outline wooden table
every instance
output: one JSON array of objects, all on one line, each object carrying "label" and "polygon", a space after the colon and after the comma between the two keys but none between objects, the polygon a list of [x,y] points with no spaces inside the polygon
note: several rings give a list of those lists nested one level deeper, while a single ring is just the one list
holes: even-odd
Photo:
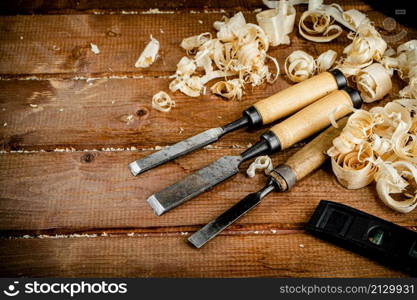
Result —
[{"label": "wooden table", "polygon": [[[161,90],[168,91],[169,76],[175,71],[177,63],[184,53],[179,46],[182,38],[212,30],[212,22],[242,10],[249,21],[255,22],[255,9],[262,7],[261,1],[247,0],[214,1],[153,1],[152,6],[146,1],[20,1],[7,5],[1,2],[0,33],[0,123],[1,127],[0,182],[0,276],[88,276],[175,277],[278,277],[291,276],[348,277],[401,276],[405,275],[306,234],[303,228],[319,201],[323,199],[341,202],[415,230],[417,223],[417,210],[407,214],[396,213],[385,206],[377,197],[374,185],[355,191],[348,191],[338,184],[328,165],[302,181],[291,192],[271,194],[259,207],[199,251],[185,243],[186,237],[247,194],[261,188],[266,178],[260,174],[252,180],[241,174],[161,217],[155,217],[145,200],[148,196],[223,155],[235,155],[258,140],[259,131],[239,131],[226,136],[212,148],[198,151],[136,177],[131,176],[127,163],[151,153],[160,146],[168,145],[212,127],[222,125],[239,117],[242,110],[253,103],[290,85],[283,74],[275,84],[248,89],[242,101],[225,101],[209,93],[194,99],[177,92],[172,95],[178,106],[169,113],[161,113],[151,108],[151,95]],[[345,33],[334,42],[327,44],[309,43],[294,30],[289,46],[275,47],[268,53],[277,58],[282,66],[286,57],[295,49],[302,49],[315,56],[332,47],[340,53],[349,42]],[[151,34],[161,42],[160,58],[149,69],[135,69],[134,64]],[[385,16],[359,1],[342,1],[345,9],[356,8],[366,12],[380,31]],[[405,30],[409,34],[396,44],[416,37],[415,31],[398,25],[391,35]],[[297,150],[298,146],[272,157],[275,163],[281,162]],[[90,51],[90,43],[96,44],[100,50],[99,55]],[[395,78],[394,91],[405,84]],[[160,6],[162,14],[148,10]]]}]

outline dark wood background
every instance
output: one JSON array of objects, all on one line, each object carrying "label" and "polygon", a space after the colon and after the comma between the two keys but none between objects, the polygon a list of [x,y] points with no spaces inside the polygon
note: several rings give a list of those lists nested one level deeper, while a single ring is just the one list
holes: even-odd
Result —
[{"label": "dark wood background", "polygon": [[[222,125],[239,117],[242,111],[253,103],[290,85],[283,74],[275,84],[248,89],[242,101],[226,101],[210,94],[193,99],[176,92],[172,95],[178,106],[167,114],[151,109],[151,95],[161,90],[168,91],[169,75],[175,72],[176,64],[184,54],[179,45],[183,38],[212,30],[212,22],[242,10],[248,21],[255,22],[255,9],[263,7],[261,1],[247,0],[211,1],[69,1],[1,1],[0,7],[0,77],[0,276],[99,276],[164,277],[272,277],[295,276],[341,277],[406,276],[372,261],[307,235],[302,229],[319,201],[323,199],[341,202],[415,230],[417,225],[417,210],[407,214],[395,213],[378,200],[374,185],[355,191],[349,191],[340,186],[327,165],[301,182],[290,192],[271,195],[257,208],[199,251],[185,243],[185,238],[247,194],[261,188],[266,179],[261,174],[251,180],[242,173],[160,218],[156,217],[145,201],[148,196],[223,155],[237,154],[257,140],[260,132],[239,131],[225,136],[210,149],[201,150],[133,178],[127,168],[127,163],[151,153],[155,147],[168,145],[212,127]],[[321,44],[305,41],[295,28],[291,36],[291,45],[271,48],[269,54],[276,57],[282,66],[287,55],[297,48],[316,56],[331,47],[340,53],[349,42],[345,33],[331,44]],[[389,33],[381,25],[385,17],[362,1],[339,1],[345,9],[356,8],[366,12],[377,28],[387,37],[407,32],[395,45],[416,37],[416,31],[399,25]],[[134,68],[134,64],[151,34],[161,42],[160,58],[149,68],[142,70]],[[272,157],[275,163],[282,162],[298,149],[300,145]],[[403,83],[394,77],[393,99]],[[98,56],[90,51],[90,43],[96,44],[100,50]],[[148,13],[149,8],[161,8],[162,13]]]}]

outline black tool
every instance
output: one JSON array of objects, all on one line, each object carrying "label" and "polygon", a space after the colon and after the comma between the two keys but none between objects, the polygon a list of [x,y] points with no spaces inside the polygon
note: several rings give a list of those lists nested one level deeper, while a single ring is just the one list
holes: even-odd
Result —
[{"label": "black tool", "polygon": [[319,204],[306,227],[307,231],[314,235],[348,249],[392,267],[409,273],[414,276],[417,276],[417,232],[412,231],[395,224],[353,208],[342,204],[323,200]]}]

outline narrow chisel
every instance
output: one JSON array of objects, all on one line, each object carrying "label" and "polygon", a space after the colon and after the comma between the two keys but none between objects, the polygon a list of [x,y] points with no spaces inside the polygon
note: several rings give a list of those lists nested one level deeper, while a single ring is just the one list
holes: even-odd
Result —
[{"label": "narrow chisel", "polygon": [[331,92],[346,87],[347,83],[346,79],[342,73],[337,69],[330,72],[325,72],[292,86],[258,102],[243,112],[243,116],[239,119],[224,126],[210,129],[152,154],[142,159],[137,160],[129,164],[129,169],[134,176],[207,145],[216,141],[225,134],[244,127],[256,127],[268,124],[282,118],[292,114],[321,98]]},{"label": "narrow chisel", "polygon": [[326,161],[326,150],[331,147],[333,139],[339,135],[346,123],[347,116],[337,122],[339,128],[330,127],[318,136],[288,159],[286,163],[280,165],[272,170],[269,176],[266,186],[257,192],[248,195],[229,209],[188,238],[188,241],[198,249],[221,232],[260,203],[263,198],[273,191],[283,192],[288,190],[297,182],[321,166]]},{"label": "narrow chisel", "polygon": [[350,88],[346,88],[342,90],[337,90],[324,97],[293,115],[282,122],[274,126],[267,132],[262,135],[260,141],[245,151],[241,155],[235,156],[225,156],[207,166],[149,197],[147,200],[157,216],[164,213],[211,188],[217,184],[238,173],[240,164],[245,161],[260,155],[273,153],[285,149],[325,128],[330,124],[329,116],[332,112],[336,120],[346,115],[351,112],[350,107],[360,108],[362,102],[361,97],[356,90]]}]

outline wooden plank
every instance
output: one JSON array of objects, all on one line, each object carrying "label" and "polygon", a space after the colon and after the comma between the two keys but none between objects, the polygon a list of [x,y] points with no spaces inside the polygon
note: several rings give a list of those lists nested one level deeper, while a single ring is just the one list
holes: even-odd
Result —
[{"label": "wooden plank", "polygon": [[[0,56],[2,60],[0,67],[0,73],[2,77],[18,76],[33,74],[54,74],[54,77],[70,76],[75,73],[79,75],[99,74],[103,76],[110,74],[119,74],[166,75],[171,74],[175,71],[177,62],[184,55],[184,51],[179,47],[180,42],[186,37],[209,31],[214,32],[211,24],[222,17],[222,13],[204,14],[196,14],[184,13],[180,14],[133,15],[70,15],[48,16],[24,16],[2,17],[0,21],[0,33],[2,37],[2,42],[0,46]],[[318,45],[307,41],[295,31],[291,36],[291,45],[285,46],[273,47],[268,53],[283,63],[286,57],[295,49],[304,50],[316,56],[321,52],[316,53],[315,49],[328,50],[328,45]],[[134,64],[149,39],[150,33],[159,40],[161,45],[160,58],[150,67],[146,69],[136,69]],[[344,34],[332,43],[332,47],[340,53],[349,42]],[[384,19],[383,15],[377,13],[372,19],[378,26]],[[101,52],[97,55],[90,50],[90,43],[97,44]],[[246,13],[247,20],[255,23],[255,13]]]},{"label": "wooden plank", "polygon": [[[244,196],[261,188],[265,183],[265,177],[260,175],[253,179],[246,177],[243,171],[238,175],[168,213],[160,217],[155,216],[145,200],[152,194],[184,177],[223,155],[236,155],[240,149],[225,149],[223,150],[202,150],[135,177],[127,170],[127,164],[137,158],[149,154],[149,151],[137,152],[84,152],[62,153],[53,152],[21,154],[0,154],[0,230],[45,230],[52,229],[57,231],[123,228],[145,228],[171,226],[193,226],[205,224]],[[239,222],[239,224],[265,224],[264,228],[299,228],[307,222],[319,201],[325,199],[344,203],[404,226],[416,226],[417,210],[404,215],[388,209],[378,198],[374,186],[350,191],[340,186],[328,166],[299,183],[291,192],[270,194],[260,206]],[[296,148],[274,156],[274,164],[282,163]],[[245,170],[249,163],[245,163],[241,169]]]},{"label": "wooden plank", "polygon": [[184,242],[186,236],[154,237],[108,237],[86,238],[26,239],[0,240],[0,276],[71,277],[401,277],[405,275],[345,250],[321,241],[304,233],[292,233],[288,234],[228,236],[219,236],[199,251]]},{"label": "wooden plank", "polygon": [[[184,14],[128,15],[62,15],[24,16],[2,17],[0,21],[0,33],[2,40],[0,47],[0,57],[3,61],[0,65],[0,76],[26,74],[55,74],[54,77],[67,74],[88,75],[92,73],[107,74],[119,74],[170,75],[175,72],[178,61],[185,53],[179,46],[182,40],[186,37],[209,31],[214,32],[212,25],[214,21],[221,19],[224,14],[220,13],[206,14],[198,14],[182,13]],[[134,67],[136,60],[147,43],[151,34],[161,42],[160,58],[150,68],[140,69]],[[269,52],[282,60],[289,54],[289,47]],[[295,36],[291,46],[307,49],[307,41]],[[94,54],[90,49],[90,43],[96,44],[100,50],[100,54]],[[255,13],[247,13],[247,21],[255,22]]]},{"label": "wooden plank", "polygon": [[[21,14],[59,14],[82,13],[114,13],[126,11],[130,13],[135,12],[146,11],[150,9],[158,8],[163,11],[166,10],[173,10],[177,11],[184,10],[194,10],[199,12],[208,11],[215,9],[234,10],[251,10],[261,8],[266,8],[260,0],[234,0],[230,1],[210,0],[191,0],[173,1],[165,0],[143,1],[130,0],[104,1],[95,0],[91,1],[82,0],[78,1],[64,0],[59,1],[43,0],[23,0],[16,2],[0,2],[0,14],[6,15]],[[346,9],[357,8],[365,11],[370,9],[369,5],[360,1],[354,0],[343,1],[343,7]],[[341,2],[339,1],[331,1],[334,2]]]},{"label": "wooden plank", "polygon": [[[273,85],[265,85],[251,91],[240,101],[226,101],[209,93],[198,98],[191,98],[180,93],[173,93],[172,97],[177,106],[168,113],[162,113],[152,108],[151,103],[152,96],[160,90],[168,90],[169,79],[147,79],[101,79],[92,81],[80,80],[24,80],[0,81],[0,145],[3,150],[52,150],[56,148],[72,147],[78,150],[108,147],[131,147],[146,148],[171,144],[210,128],[224,125],[241,117],[242,111],[256,102],[289,86],[288,82],[283,79]],[[256,131],[241,130],[227,135],[214,145],[219,147],[237,145],[245,146],[256,141],[267,128]]]},{"label": "wooden plank", "polygon": [[[178,92],[171,94],[177,106],[168,113],[159,112],[152,108],[151,103],[152,95],[161,90],[168,90],[169,78],[116,79],[76,80],[0,80],[0,150],[6,151],[15,150],[51,150],[70,147],[77,150],[109,148],[125,148],[134,146],[139,149],[170,145],[208,129],[224,125],[239,118],[244,110],[256,102],[290,86],[288,80],[282,75],[274,85],[266,84],[248,91],[241,101],[227,101],[210,93],[193,99]],[[248,131],[239,130],[223,137],[214,145],[218,147],[246,146],[250,143],[255,143],[262,132],[266,131],[269,125],[261,129]],[[372,106],[383,105],[390,99],[395,99],[398,90],[405,84],[395,76],[393,80],[392,94],[384,100],[370,104],[365,104],[363,108],[368,109]]]},{"label": "wooden plank", "polygon": [[35,1],[24,0],[17,3],[1,3],[0,8],[1,14],[5,15],[18,14],[44,14],[95,13],[100,12],[104,13],[119,12],[138,12],[158,8],[162,11],[173,10],[177,12],[184,9],[191,10],[203,11],[203,9],[209,10],[216,9],[231,9],[235,10],[250,9],[254,9],[263,7],[262,2],[257,0],[234,0],[226,2],[218,0],[184,0],[180,1],[160,0],[149,1],[121,0],[113,1],[109,2],[96,0],[90,1],[83,0],[74,2],[70,0],[56,1],[35,0]]},{"label": "wooden plank", "polygon": [[[1,77],[49,74],[56,76],[69,76],[74,73],[87,75],[92,73],[104,75],[109,74],[122,74],[167,75],[175,71],[175,66],[184,53],[179,46],[180,42],[186,37],[209,31],[213,33],[212,24],[215,20],[220,20],[224,13],[204,13],[198,14],[185,12],[172,14],[94,15],[53,15],[31,16],[9,16],[0,18],[0,33],[2,41],[0,45],[0,57],[2,61],[0,68]],[[277,58],[282,63],[293,49],[304,50],[314,55],[319,55],[313,49],[328,49],[328,44],[318,44],[307,41],[299,35],[298,30],[291,34],[291,45],[283,45],[270,49],[269,54]],[[161,42],[160,58],[149,68],[143,70],[135,68],[134,64],[149,39],[150,33]],[[393,32],[385,32],[387,36],[395,36],[396,32],[406,31],[409,36],[401,36],[395,43],[403,42],[416,35],[416,30],[397,25]],[[373,11],[369,11],[368,15],[378,28],[383,28],[383,22],[386,18],[383,14]],[[332,43],[332,47],[340,52],[349,42],[345,33]],[[101,52],[97,55],[90,51],[90,43],[97,44]],[[249,22],[255,22],[255,12],[246,12],[245,16]],[[305,10],[305,6],[299,6],[298,11]]]}]

